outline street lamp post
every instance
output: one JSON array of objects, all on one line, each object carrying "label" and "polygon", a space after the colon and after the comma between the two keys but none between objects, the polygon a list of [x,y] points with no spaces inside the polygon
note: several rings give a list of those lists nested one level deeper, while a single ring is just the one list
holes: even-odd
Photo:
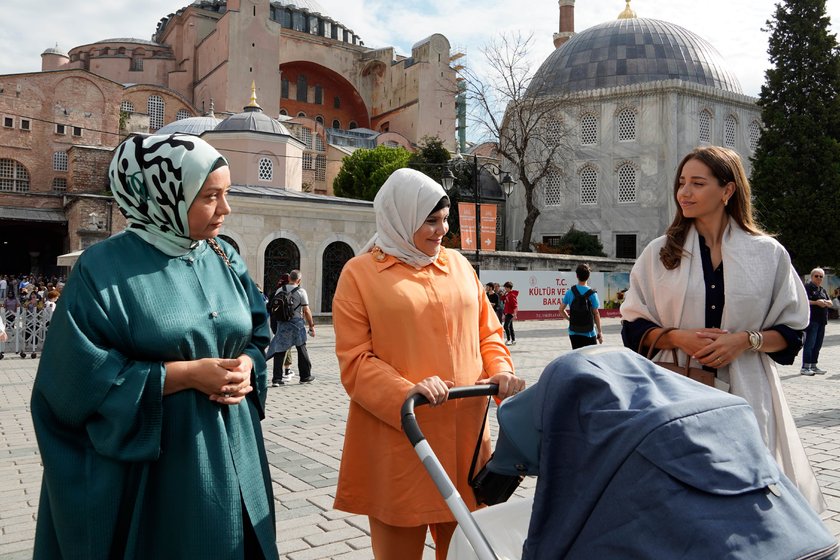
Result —
[{"label": "street lamp post", "polygon": [[[476,253],[476,270],[480,271],[480,224],[480,203],[481,193],[480,172],[485,169],[489,169],[497,175],[502,175],[501,183],[505,196],[505,204],[513,188],[514,182],[508,172],[503,172],[499,165],[492,162],[486,162],[479,165],[477,155],[473,155],[472,161],[468,162],[458,153],[445,168],[441,181],[443,188],[448,191],[454,186],[455,178],[452,169],[468,165],[472,167],[473,194],[475,213],[475,227],[476,237],[475,241]],[[503,246],[506,246],[506,224],[503,233]]]}]

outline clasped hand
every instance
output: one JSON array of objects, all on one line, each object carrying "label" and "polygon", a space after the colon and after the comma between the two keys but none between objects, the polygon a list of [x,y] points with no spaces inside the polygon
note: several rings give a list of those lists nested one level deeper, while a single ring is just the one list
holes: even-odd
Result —
[{"label": "clasped hand", "polygon": [[251,385],[251,373],[253,365],[249,356],[245,354],[233,359],[209,358],[198,360],[199,364],[196,377],[197,389],[209,395],[210,400],[219,404],[234,405],[242,401],[253,389]]},{"label": "clasped hand", "polygon": [[[442,379],[438,376],[430,376],[417,383],[407,392],[406,399],[417,393],[424,396],[432,407],[445,403],[448,398],[449,391],[454,385],[453,381]],[[488,378],[477,381],[475,385],[494,384],[499,386],[497,397],[502,400],[523,390],[525,386],[525,381],[510,372],[502,372]]]},{"label": "clasped hand", "polygon": [[703,365],[716,368],[731,364],[749,346],[745,344],[745,332],[731,333],[726,330],[714,328],[704,328],[695,330],[683,330],[679,331],[678,347]]}]

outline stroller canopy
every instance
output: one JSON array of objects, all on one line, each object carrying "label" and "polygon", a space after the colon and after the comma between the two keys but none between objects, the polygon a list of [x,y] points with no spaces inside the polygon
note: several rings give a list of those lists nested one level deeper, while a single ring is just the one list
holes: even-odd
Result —
[{"label": "stroller canopy", "polygon": [[743,399],[700,384],[659,367],[628,349],[594,347],[565,354],[547,366],[537,384],[503,403],[498,412],[500,431],[494,462],[510,454],[523,464],[538,450],[539,474],[528,535],[522,558],[630,558],[681,559],[780,558],[833,558],[838,544],[800,494],[780,470],[762,441],[752,410]]}]

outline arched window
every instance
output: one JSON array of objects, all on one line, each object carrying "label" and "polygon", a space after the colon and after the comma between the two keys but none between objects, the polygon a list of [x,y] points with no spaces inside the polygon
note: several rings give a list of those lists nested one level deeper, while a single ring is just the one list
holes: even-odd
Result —
[{"label": "arched window", "polygon": [[289,115],[288,114],[287,110],[285,109],[280,109],[279,114],[285,116]]},{"label": "arched window", "polygon": [[120,111],[123,112],[127,113],[131,113],[135,112],[134,105],[131,101],[122,101],[120,107]]},{"label": "arched window", "polygon": [[324,142],[321,136],[317,134],[314,136],[315,142],[315,150],[320,152],[324,152],[325,150]]},{"label": "arched window", "polygon": [[354,252],[350,246],[343,242],[337,241],[328,245],[324,252],[323,259],[322,297],[321,298],[321,311],[328,313],[332,311],[332,302],[339,277],[344,265],[354,256]]},{"label": "arched window", "polygon": [[29,187],[30,177],[28,171],[22,164],[15,160],[7,159],[0,159],[0,192],[29,192]]},{"label": "arched window", "polygon": [[68,157],[67,152],[62,151],[58,151],[53,153],[53,167],[55,171],[67,171],[68,167]]},{"label": "arched window", "polygon": [[271,181],[273,177],[273,163],[271,159],[264,157],[259,160],[259,164],[258,173],[259,180],[266,181]]},{"label": "arched window", "polygon": [[752,120],[749,126],[749,136],[750,148],[753,152],[757,149],[759,140],[761,135],[761,126],[757,120]]},{"label": "arched window", "polygon": [[281,78],[281,98],[285,99],[289,98],[289,80],[285,78]]},{"label": "arched window", "polygon": [[546,144],[550,146],[558,146],[562,141],[565,135],[564,133],[562,120],[554,118],[551,118],[546,121],[545,136]]},{"label": "arched window", "polygon": [[587,166],[582,169],[579,174],[580,198],[580,205],[596,205],[598,201],[598,187],[597,180],[598,178],[596,169],[590,166]]},{"label": "arched window", "polygon": [[596,116],[590,112],[581,117],[580,126],[580,140],[582,145],[593,145],[597,144],[598,138],[598,125]]},{"label": "arched window", "polygon": [[176,116],[176,120],[180,120],[184,119],[189,118],[192,116],[190,112],[185,109],[181,109],[177,111]]},{"label": "arched window", "polygon": [[66,178],[60,177],[54,177],[52,184],[52,191],[57,193],[66,192],[67,187],[67,183]]},{"label": "arched window", "polygon": [[300,112],[298,112],[297,117],[306,117],[306,113],[302,111]]},{"label": "arched window", "polygon": [[736,143],[737,131],[737,121],[733,115],[728,115],[724,122],[724,145],[728,147],[735,147]]},{"label": "arched window", "polygon": [[636,112],[630,108],[624,108],[617,115],[617,119],[618,141],[634,141],[636,138]]},{"label": "arched window", "polygon": [[357,123],[354,121],[350,121],[349,126],[349,130],[352,130],[358,127]]},{"label": "arched window", "polygon": [[315,118],[316,122],[322,125],[324,124],[324,120],[322,116],[321,115],[317,115]]},{"label": "arched window", "polygon": [[300,127],[300,133],[298,137],[301,142],[303,142],[307,149],[312,149],[312,133],[310,129],[305,127]]},{"label": "arched window", "polygon": [[237,243],[230,237],[226,235],[218,235],[219,238],[222,239],[232,246],[237,253],[241,254],[240,248],[239,247]]},{"label": "arched window", "polygon": [[341,129],[341,124],[339,120],[335,119],[332,122],[332,128],[335,129]]},{"label": "arched window", "polygon": [[296,245],[288,239],[280,238],[272,241],[265,250],[264,260],[265,266],[263,285],[266,294],[273,294],[278,281],[281,274],[288,273],[292,270],[300,268],[300,252]]},{"label": "arched window", "polygon": [[628,162],[620,166],[617,171],[618,187],[618,194],[617,199],[619,203],[633,203],[637,201],[637,173],[634,165]]},{"label": "arched window", "polygon": [[155,131],[163,126],[164,122],[164,118],[165,104],[163,98],[157,95],[152,95],[148,98],[147,107],[147,111],[150,121],[150,130]]},{"label": "arched window", "polygon": [[711,143],[711,130],[712,118],[711,113],[705,109],[699,113],[699,132],[698,139],[700,143]]},{"label": "arched window", "polygon": [[314,88],[314,103],[319,105],[323,104],[323,89],[321,85],[316,85]]},{"label": "arched window", "polygon": [[545,178],[545,183],[544,198],[546,206],[557,206],[562,204],[563,200],[563,180],[560,173],[553,171],[547,174]]}]

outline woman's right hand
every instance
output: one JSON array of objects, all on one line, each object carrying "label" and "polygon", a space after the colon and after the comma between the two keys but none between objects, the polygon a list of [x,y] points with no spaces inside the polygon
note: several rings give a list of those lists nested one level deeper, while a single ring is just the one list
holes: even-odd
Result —
[{"label": "woman's right hand", "polygon": [[417,394],[424,396],[432,407],[445,403],[448,397],[449,389],[455,386],[453,381],[441,379],[439,376],[430,376],[416,384],[406,393],[406,399],[410,398],[412,395]]},{"label": "woman's right hand", "polygon": [[663,347],[660,340],[660,349],[676,348],[681,350],[689,356],[694,356],[713,341],[715,338],[708,335],[717,335],[729,333],[725,330],[712,328],[703,328],[701,329],[677,329],[666,334],[662,339],[666,341]]},{"label": "woman's right hand", "polygon": [[[213,400],[222,404],[238,404],[252,389],[250,385],[250,369],[246,374],[241,367],[241,358],[232,359],[216,358],[204,358],[196,360],[171,362],[166,363],[166,377],[164,385],[164,396],[186,389],[195,389],[208,395]],[[241,388],[235,391],[225,391],[225,387],[229,389],[234,386]],[[224,397],[225,392],[230,396]]]}]

